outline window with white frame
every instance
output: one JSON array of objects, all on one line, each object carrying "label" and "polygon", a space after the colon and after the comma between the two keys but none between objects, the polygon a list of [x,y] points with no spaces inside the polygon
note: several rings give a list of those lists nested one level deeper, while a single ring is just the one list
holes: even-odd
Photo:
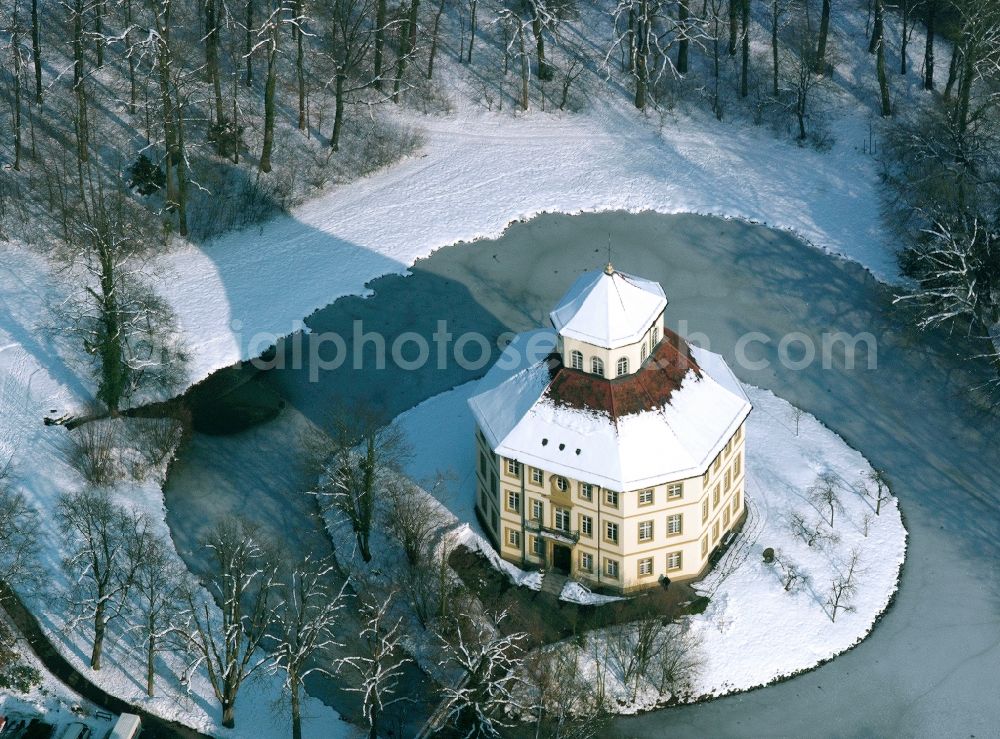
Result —
[{"label": "window with white frame", "polygon": [[586,483],[580,483],[580,499],[587,501],[592,501],[593,497],[593,485]]},{"label": "window with white frame", "polygon": [[638,561],[638,575],[641,577],[653,575],[653,558],[643,558]]},{"label": "window with white frame", "polygon": [[593,533],[593,518],[590,516],[581,514],[580,523],[581,535],[591,539]]},{"label": "window with white frame", "polygon": [[509,547],[516,548],[520,548],[520,539],[521,535],[519,531],[508,527],[507,532],[507,543]]},{"label": "window with white frame", "polygon": [[714,486],[712,500],[713,509],[719,505],[721,494],[721,488],[719,482]]},{"label": "window with white frame", "polygon": [[707,522],[709,515],[709,501],[707,497],[702,501],[702,523]]},{"label": "window with white frame", "polygon": [[531,468],[531,480],[533,484],[540,485],[543,483],[543,470],[536,468]]},{"label": "window with white frame", "polygon": [[741,470],[741,454],[737,454],[733,462],[733,475],[734,479],[739,477]]},{"label": "window with white frame", "polygon": [[619,565],[618,561],[610,558],[605,558],[605,574],[610,578],[617,579],[619,575]]},{"label": "window with white frame", "polygon": [[617,362],[617,376],[622,376],[628,374],[629,370],[629,361],[627,357],[620,357]]},{"label": "window with white frame", "polygon": [[651,351],[656,345],[659,341],[660,331],[658,326],[654,325],[652,328],[651,341]]},{"label": "window with white frame", "polygon": [[719,523],[717,519],[713,524],[712,529],[712,538],[713,542],[717,542],[719,538]]},{"label": "window with white frame", "polygon": [[730,522],[730,510],[728,506],[723,510],[723,525],[728,527]]},{"label": "window with white frame", "polygon": [[570,512],[568,509],[556,507],[554,514],[554,524],[556,529],[568,532],[570,529]]},{"label": "window with white frame", "polygon": [[707,534],[701,538],[701,551],[702,557],[706,555],[708,551],[708,538]]},{"label": "window with white frame", "polygon": [[682,534],[682,514],[672,514],[667,517],[667,534],[670,535]]},{"label": "window with white frame", "polygon": [[714,472],[718,472],[720,468],[722,455],[720,454],[714,459],[712,467]]},{"label": "window with white frame", "polygon": [[725,486],[727,493],[731,487],[732,480],[732,476],[731,469],[727,469],[724,476]]},{"label": "window with white frame", "polygon": [[544,503],[541,501],[532,499],[531,504],[531,517],[533,520],[541,522],[544,516]]},{"label": "window with white frame", "polygon": [[738,488],[734,495],[732,503],[732,508],[734,515],[740,510],[741,492]]},{"label": "window with white frame", "polygon": [[682,568],[682,551],[675,551],[667,554],[666,564],[668,570],[677,570]]},{"label": "window with white frame", "polygon": [[558,490],[564,492],[568,490],[569,484],[566,478],[560,476],[556,478],[555,483]]},{"label": "window with white frame", "polygon": [[583,354],[577,350],[573,350],[570,355],[571,357],[571,365],[572,369],[579,370],[583,370],[584,361]]},{"label": "window with white frame", "polygon": [[604,376],[604,364],[602,359],[598,357],[591,357],[591,373],[600,376]]},{"label": "window with white frame", "polygon": [[654,501],[654,488],[648,488],[639,491],[638,498],[638,505],[651,505]]},{"label": "window with white frame", "polygon": [[607,505],[614,508],[618,508],[618,491],[606,490],[605,493],[605,501]]},{"label": "window with white frame", "polygon": [[543,556],[545,552],[545,544],[543,538],[536,536],[530,537],[531,551],[538,556]]},{"label": "window with white frame", "polygon": [[648,355],[648,351],[646,346],[644,343],[641,348],[641,352],[640,357],[641,357],[641,361],[645,361]]},{"label": "window with white frame", "polygon": [[648,520],[639,522],[638,527],[638,540],[641,542],[647,542],[653,540],[653,521]]},{"label": "window with white frame", "polygon": [[520,512],[520,493],[516,491],[507,491],[507,510],[511,512],[518,513]]},{"label": "window with white frame", "polygon": [[520,463],[513,459],[506,459],[506,469],[508,474],[514,476],[519,476],[520,472]]},{"label": "window with white frame", "polygon": [[586,552],[582,552],[580,556],[580,569],[585,572],[593,572],[593,554]]},{"label": "window with white frame", "polygon": [[608,542],[617,544],[619,528],[617,523],[608,521],[606,525],[605,537]]},{"label": "window with white frame", "polygon": [[667,485],[667,500],[675,500],[683,498],[683,482],[674,482]]}]

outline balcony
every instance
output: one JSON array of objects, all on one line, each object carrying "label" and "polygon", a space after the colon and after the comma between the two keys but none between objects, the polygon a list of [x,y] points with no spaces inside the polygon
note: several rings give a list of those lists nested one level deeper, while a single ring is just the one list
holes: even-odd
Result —
[{"label": "balcony", "polygon": [[528,520],[526,523],[526,528],[537,533],[541,537],[564,545],[573,546],[579,541],[580,535],[578,531],[548,527],[540,525],[537,521]]}]

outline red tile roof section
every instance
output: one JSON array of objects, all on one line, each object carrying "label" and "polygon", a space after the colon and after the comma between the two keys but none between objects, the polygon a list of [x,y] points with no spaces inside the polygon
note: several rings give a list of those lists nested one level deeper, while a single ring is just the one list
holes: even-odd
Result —
[{"label": "red tile roof section", "polygon": [[615,422],[620,417],[668,405],[674,391],[678,389],[689,371],[693,371],[700,379],[702,371],[691,355],[689,345],[676,333],[665,328],[665,335],[654,351],[636,372],[620,378],[609,379],[566,367],[557,361],[552,370],[552,380],[543,395],[559,405],[605,413]]}]

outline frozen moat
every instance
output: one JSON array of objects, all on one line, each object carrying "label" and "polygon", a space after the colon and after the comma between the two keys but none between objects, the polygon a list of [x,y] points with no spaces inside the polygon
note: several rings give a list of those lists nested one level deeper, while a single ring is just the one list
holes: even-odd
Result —
[{"label": "frozen moat", "polygon": [[[1000,603],[996,562],[1000,553],[1000,500],[994,480],[1000,419],[975,387],[989,380],[988,367],[968,358],[979,349],[959,336],[914,333],[906,315],[892,304],[892,293],[857,265],[834,259],[786,234],[739,222],[699,216],[611,213],[575,216],[548,215],[511,227],[501,239],[447,247],[414,266],[411,277],[375,280],[373,298],[345,298],[305,321],[312,332],[336,332],[351,341],[356,319],[390,343],[407,330],[431,337],[443,320],[454,337],[475,329],[493,341],[506,331],[524,331],[545,322],[548,309],[580,272],[603,265],[610,233],[613,259],[618,268],[660,281],[668,296],[667,323],[692,337],[703,331],[743,381],[765,387],[817,416],[889,475],[901,501],[911,536],[901,590],[895,605],[872,635],[857,648],[809,674],[752,693],[619,721],[618,728],[627,736],[699,735],[991,735],[998,720]],[[390,363],[376,370],[370,343],[363,370],[345,366],[319,373],[319,382],[311,382],[309,367],[272,371],[266,379],[290,404],[277,421],[231,437],[198,437],[176,465],[166,492],[169,522],[181,550],[197,568],[197,536],[221,513],[237,511],[258,521],[276,540],[314,551],[327,546],[302,492],[310,483],[295,439],[302,428],[328,422],[331,409],[342,405],[377,407],[387,418],[484,371],[455,365],[405,372]],[[836,345],[824,367],[823,336],[866,333],[875,339],[877,367],[869,368],[868,344],[861,345],[852,370]],[[805,346],[817,348],[816,360],[806,363]]]}]

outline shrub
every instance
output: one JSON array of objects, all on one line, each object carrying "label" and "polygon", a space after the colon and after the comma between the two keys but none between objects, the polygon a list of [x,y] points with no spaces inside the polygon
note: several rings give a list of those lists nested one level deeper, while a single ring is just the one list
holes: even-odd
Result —
[{"label": "shrub", "polygon": [[166,179],[164,171],[158,164],[154,164],[144,152],[130,167],[128,185],[144,196],[148,196],[162,189],[166,183]]}]

